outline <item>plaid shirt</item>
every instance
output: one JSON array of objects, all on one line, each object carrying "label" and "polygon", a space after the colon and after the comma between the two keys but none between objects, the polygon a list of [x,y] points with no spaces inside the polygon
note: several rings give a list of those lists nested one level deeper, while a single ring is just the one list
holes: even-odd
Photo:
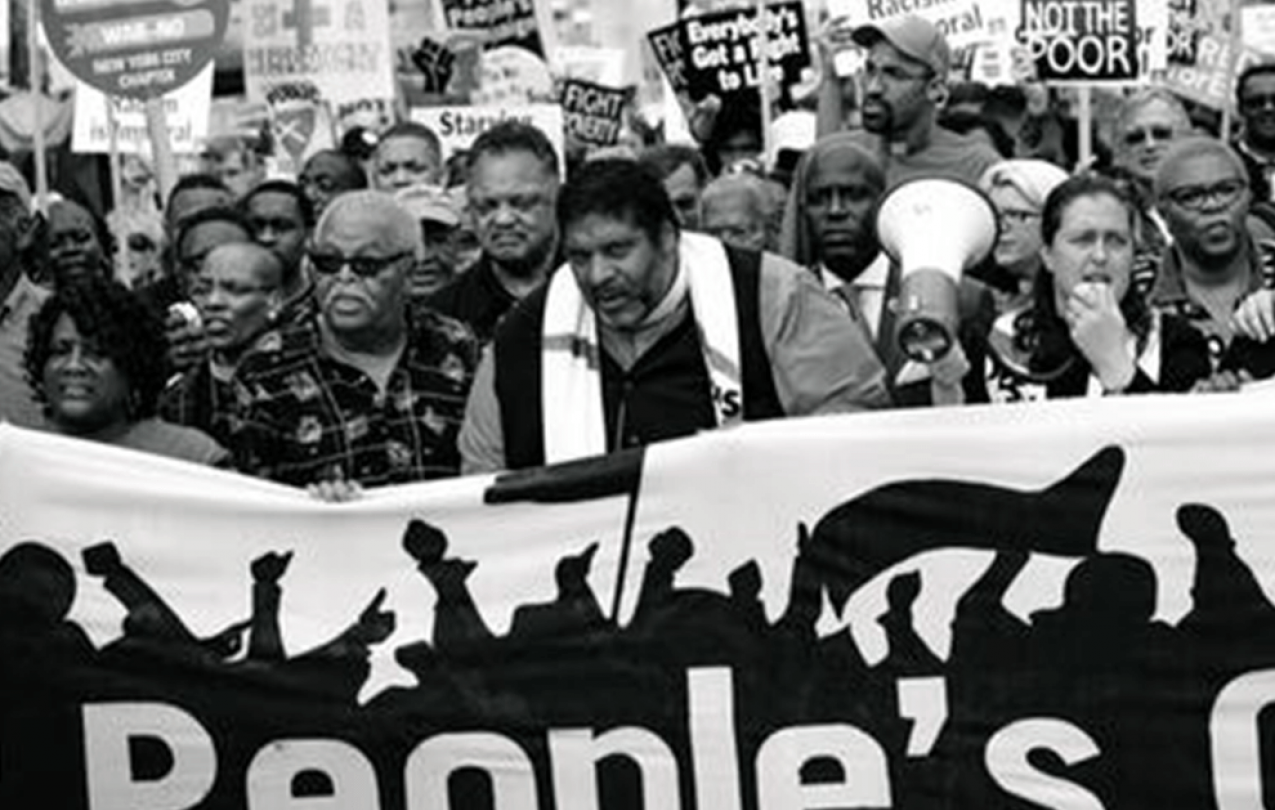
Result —
[{"label": "plaid shirt", "polygon": [[[1213,368],[1217,369],[1229,343],[1229,330],[1215,322],[1207,309],[1191,297],[1182,275],[1181,260],[1175,248],[1165,251],[1159,271],[1147,298],[1152,309],[1182,318],[1203,334],[1206,339]],[[1275,289],[1275,242],[1252,240],[1250,254],[1251,258],[1248,293],[1263,289]]]},{"label": "plaid shirt", "polygon": [[478,356],[478,344],[466,326],[431,311],[410,311],[408,341],[383,393],[366,373],[333,358],[323,348],[316,319],[282,328],[277,351],[256,349],[243,359],[235,375],[234,385],[240,416],[232,427],[230,442],[240,471],[298,486],[333,479],[356,481],[367,487],[458,475],[460,462],[456,441]]}]

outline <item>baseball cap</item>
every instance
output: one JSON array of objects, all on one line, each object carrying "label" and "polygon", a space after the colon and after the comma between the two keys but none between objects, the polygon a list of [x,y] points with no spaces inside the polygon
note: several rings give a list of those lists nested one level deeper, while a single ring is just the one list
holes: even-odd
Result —
[{"label": "baseball cap", "polygon": [[17,196],[24,206],[29,209],[31,208],[32,196],[29,185],[23,176],[11,163],[0,161],[0,193],[7,193]]},{"label": "baseball cap", "polygon": [[460,217],[454,201],[443,188],[435,186],[419,184],[400,189],[396,194],[397,201],[419,221],[431,221],[454,227],[460,225]]},{"label": "baseball cap", "polygon": [[909,15],[855,28],[852,38],[855,43],[866,48],[883,39],[888,42],[905,55],[930,67],[938,77],[946,78],[950,68],[951,56],[950,48],[942,32],[932,23],[920,17]]}]

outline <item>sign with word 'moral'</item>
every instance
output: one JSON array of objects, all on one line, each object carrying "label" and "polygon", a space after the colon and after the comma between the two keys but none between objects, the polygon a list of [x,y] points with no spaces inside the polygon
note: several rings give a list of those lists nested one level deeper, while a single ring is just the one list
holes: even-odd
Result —
[{"label": "sign with word 'moral'", "polygon": [[761,66],[764,47],[769,78],[782,90],[803,82],[803,72],[811,65],[804,13],[800,2],[784,2],[765,5],[764,23],[755,9],[749,8],[707,13],[685,18],[680,23],[681,51],[684,55],[684,74],[692,98],[700,98],[710,93],[727,96],[757,88],[762,81]]},{"label": "sign with word 'moral'", "polygon": [[1126,84],[1136,82],[1140,76],[1139,45],[1140,35],[1136,0],[1022,0],[1021,22],[1017,36],[1035,63],[1037,79],[1047,82],[1068,82],[1092,84]]},{"label": "sign with word 'moral'", "polygon": [[49,43],[58,60],[80,80],[109,95],[152,99],[191,81],[211,61],[225,37],[230,17],[230,0],[41,0],[41,18]]},{"label": "sign with word 'moral'", "polygon": [[772,421],[552,468],[369,491],[358,504],[320,504],[299,490],[105,445],[0,426],[0,807],[69,810],[232,808],[739,810],[814,808],[1261,808],[1270,794],[1275,711],[1275,420],[1269,393],[1199,397],[1137,397]]},{"label": "sign with word 'moral'", "polygon": [[293,97],[310,97],[335,106],[365,99],[394,98],[393,55],[390,44],[387,4],[375,0],[244,0],[244,73],[248,97],[255,101],[269,101],[272,93]]},{"label": "sign with word 'moral'", "polygon": [[623,89],[607,87],[585,80],[568,78],[561,82],[560,99],[564,117],[566,134],[584,144],[599,146],[610,146],[618,142],[623,120],[623,114],[630,92]]},{"label": "sign with word 'moral'", "polygon": [[[71,150],[77,153],[109,153],[111,149],[111,124],[116,127],[116,146],[121,153],[149,155],[152,151],[145,105],[136,99],[106,96],[86,84],[76,88]],[[168,129],[170,146],[175,153],[197,154],[204,147],[209,125],[214,69],[209,64],[190,82],[164,95],[161,100]]]},{"label": "sign with word 'moral'", "polygon": [[458,150],[468,149],[478,135],[496,123],[508,119],[514,119],[536,126],[546,135],[558,153],[560,162],[564,160],[564,120],[562,108],[559,104],[532,104],[519,106],[442,106],[414,108],[411,112],[411,119],[429,127],[438,135],[443,146],[445,159]]}]

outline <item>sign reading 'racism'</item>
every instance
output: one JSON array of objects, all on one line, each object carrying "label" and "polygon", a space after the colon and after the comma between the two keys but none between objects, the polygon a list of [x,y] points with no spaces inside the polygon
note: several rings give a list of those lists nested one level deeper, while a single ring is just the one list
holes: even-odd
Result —
[{"label": "sign reading 'racism'", "polygon": [[1017,37],[1028,49],[1040,80],[1048,82],[1127,83],[1137,80],[1139,73],[1139,33],[1136,0],[1023,0],[1021,22]]}]

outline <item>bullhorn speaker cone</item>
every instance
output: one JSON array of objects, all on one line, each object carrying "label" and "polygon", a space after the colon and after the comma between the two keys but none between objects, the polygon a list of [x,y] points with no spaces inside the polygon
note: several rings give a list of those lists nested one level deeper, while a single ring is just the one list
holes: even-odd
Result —
[{"label": "bullhorn speaker cone", "polygon": [[879,206],[875,223],[877,236],[883,250],[900,269],[901,282],[897,304],[895,338],[903,353],[912,360],[928,364],[940,359],[950,351],[956,339],[959,318],[958,305],[960,280],[965,272],[986,258],[998,238],[998,219],[994,208],[987,196],[970,185],[951,179],[921,178],[902,183],[889,192]]}]

